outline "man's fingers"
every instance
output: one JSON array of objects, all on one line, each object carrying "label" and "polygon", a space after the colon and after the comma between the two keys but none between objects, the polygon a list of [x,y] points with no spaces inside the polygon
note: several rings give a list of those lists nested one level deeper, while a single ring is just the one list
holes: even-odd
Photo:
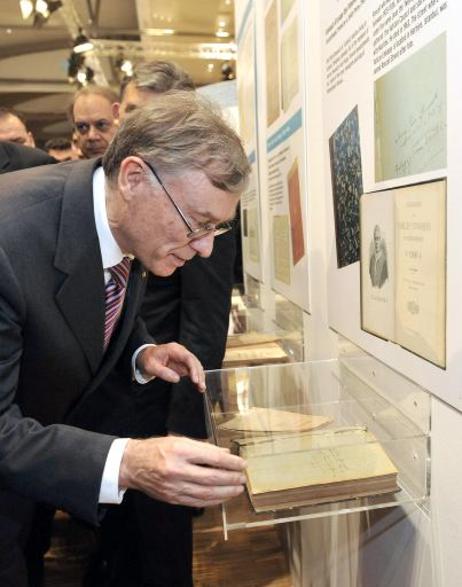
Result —
[{"label": "man's fingers", "polygon": [[174,370],[170,368],[159,363],[158,362],[152,370],[152,374],[159,378],[172,383],[177,383],[180,379],[180,375]]},{"label": "man's fingers", "polygon": [[[199,446],[190,447],[190,453],[187,457],[188,461],[196,464],[205,465],[218,469],[225,469],[233,471],[242,471],[245,469],[246,465],[245,461],[239,456],[231,454],[227,449],[223,449],[210,444],[199,443]],[[205,444],[205,449],[200,445]]]},{"label": "man's fingers", "polygon": [[243,485],[246,480],[245,473],[238,471],[232,471],[201,466],[191,464],[187,464],[182,468],[181,475],[183,480],[199,485],[207,486],[211,487],[216,486],[236,486]]},{"label": "man's fingers", "polygon": [[168,502],[173,503],[198,507],[206,507],[216,505],[239,495],[245,490],[243,485],[209,487],[192,483],[183,483],[181,490],[182,491],[168,497]]}]

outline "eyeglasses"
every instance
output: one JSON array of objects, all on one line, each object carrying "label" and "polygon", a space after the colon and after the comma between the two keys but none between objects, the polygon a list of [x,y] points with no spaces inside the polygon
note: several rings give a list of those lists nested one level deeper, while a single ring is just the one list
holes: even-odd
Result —
[{"label": "eyeglasses", "polygon": [[232,222],[224,222],[216,225],[212,223],[205,223],[196,228],[193,228],[180,208],[165,187],[159,176],[152,165],[146,160],[142,159],[143,161],[150,170],[162,188],[164,192],[181,218],[188,230],[187,237],[188,239],[192,240],[200,238],[212,233],[216,236],[218,236],[232,230],[233,226]]},{"label": "eyeglasses", "polygon": [[98,132],[102,132],[104,133],[108,131],[113,126],[113,122],[104,119],[100,119],[93,123],[83,122],[76,122],[74,125],[75,130],[81,135],[85,135],[89,133],[91,127],[93,126]]}]

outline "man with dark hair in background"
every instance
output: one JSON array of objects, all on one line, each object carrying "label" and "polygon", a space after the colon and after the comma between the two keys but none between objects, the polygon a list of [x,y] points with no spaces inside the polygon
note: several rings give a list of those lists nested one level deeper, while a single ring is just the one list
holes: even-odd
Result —
[{"label": "man with dark hair in background", "polygon": [[4,107],[0,107],[0,140],[12,142],[30,147],[35,147],[35,142],[32,133],[28,130],[25,118],[18,112],[12,109]]},{"label": "man with dark hair in background", "polygon": [[12,109],[4,107],[0,107],[0,173],[4,173],[35,166],[52,163],[56,163],[56,160],[40,149],[35,148],[35,142],[32,133],[27,129],[27,125],[23,116],[19,113]]},{"label": "man with dark hair in background", "polygon": [[49,139],[44,145],[45,149],[50,156],[54,157],[57,161],[61,162],[66,161],[75,160],[79,159],[79,154],[78,150],[74,145],[70,139],[61,137]]}]

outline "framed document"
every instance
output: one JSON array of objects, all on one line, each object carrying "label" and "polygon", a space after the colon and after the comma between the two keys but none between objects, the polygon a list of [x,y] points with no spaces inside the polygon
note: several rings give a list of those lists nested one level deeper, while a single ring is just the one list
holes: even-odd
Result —
[{"label": "framed document", "polygon": [[446,186],[445,179],[391,190],[364,195],[361,201],[361,316],[363,329],[400,345],[404,348],[441,367],[446,367]]}]

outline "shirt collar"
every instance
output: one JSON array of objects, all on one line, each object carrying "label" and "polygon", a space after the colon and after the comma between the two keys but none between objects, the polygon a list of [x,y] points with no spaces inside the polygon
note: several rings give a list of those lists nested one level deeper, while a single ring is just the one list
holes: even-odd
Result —
[{"label": "shirt collar", "polygon": [[96,228],[99,241],[103,265],[103,269],[107,269],[116,265],[122,261],[124,255],[117,243],[110,229],[107,215],[106,202],[106,196],[105,177],[103,168],[100,166],[95,171],[93,175],[93,199]]}]

